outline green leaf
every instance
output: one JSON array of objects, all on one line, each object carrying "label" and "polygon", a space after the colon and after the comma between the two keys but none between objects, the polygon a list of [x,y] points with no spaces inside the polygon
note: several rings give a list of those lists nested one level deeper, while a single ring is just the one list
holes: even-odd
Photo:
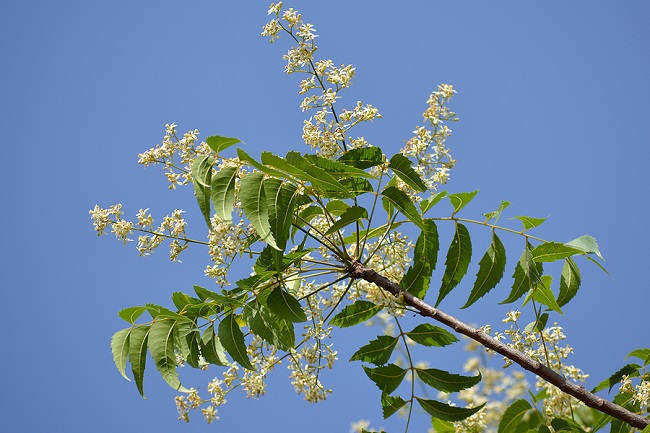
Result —
[{"label": "green leaf", "polygon": [[133,324],[140,317],[143,312],[147,311],[147,308],[141,306],[139,307],[129,307],[122,310],[118,313],[119,317],[128,322]]},{"label": "green leaf", "polygon": [[638,349],[634,350],[628,354],[625,358],[632,357],[634,357],[640,359],[644,361],[644,367],[650,364],[650,348],[641,348],[643,349]]},{"label": "green leaf", "polygon": [[352,304],[347,306],[332,318],[329,324],[332,326],[336,326],[344,328],[356,325],[369,319],[379,312],[383,308],[380,306],[368,301],[358,300]]},{"label": "green leaf", "polygon": [[338,158],[338,161],[360,169],[365,169],[382,164],[383,162],[383,153],[380,148],[372,146],[351,149]]},{"label": "green leaf", "polygon": [[197,182],[194,182],[193,185],[195,198],[196,198],[200,210],[208,227],[211,228],[211,224],[210,219],[211,215],[210,194],[210,189],[205,187],[201,185]]},{"label": "green leaf", "polygon": [[475,283],[466,304],[461,308],[467,308],[495,287],[501,279],[505,270],[506,262],[506,254],[504,246],[494,231],[492,232],[492,241],[487,251],[479,263],[479,269]]},{"label": "green leaf", "polygon": [[194,161],[191,168],[195,196],[202,214],[209,228],[211,227],[210,218],[211,214],[210,197],[210,188],[212,173],[212,165],[214,161],[212,157],[204,155],[199,155]]},{"label": "green leaf", "polygon": [[283,350],[287,351],[294,347],[295,343],[295,338],[294,327],[292,323],[274,315],[263,305],[258,302],[248,303],[244,310],[243,317],[252,332],[269,343]]},{"label": "green leaf", "polygon": [[311,154],[307,154],[302,157],[308,162],[313,165],[324,170],[328,173],[335,177],[342,178],[364,178],[375,179],[375,176],[363,170],[341,162],[334,161],[330,159]]},{"label": "green leaf", "polygon": [[565,305],[577,294],[581,281],[581,276],[577,265],[571,258],[567,258],[563,266],[561,275],[559,295],[558,298],[558,305],[561,307]]},{"label": "green leaf", "polygon": [[514,433],[526,413],[532,409],[532,407],[528,401],[524,399],[520,399],[513,402],[505,411],[499,423],[498,429],[498,433]]},{"label": "green leaf", "polygon": [[263,184],[264,182],[264,175],[258,172],[245,175],[240,182],[240,198],[243,210],[261,239],[276,249],[280,251],[271,232],[268,211],[269,204],[268,204]]},{"label": "green leaf", "polygon": [[243,301],[240,299],[228,297],[215,292],[209,290],[197,285],[194,285],[193,288],[199,298],[203,301],[207,301],[211,300],[215,301],[218,305],[231,305],[238,306],[243,305]]},{"label": "green leaf", "polygon": [[407,194],[395,187],[389,186],[382,191],[382,196],[419,228],[424,230],[424,224],[420,214]]},{"label": "green leaf", "polygon": [[286,156],[287,167],[291,166],[296,168],[290,173],[299,179],[308,181],[323,195],[330,196],[327,194],[332,192],[343,197],[350,197],[354,196],[340,181],[329,172],[313,164],[297,152],[291,151]]},{"label": "green leaf", "polygon": [[116,366],[121,375],[126,379],[130,381],[125,372],[126,365],[129,353],[129,337],[133,328],[126,328],[115,333],[111,339],[111,350],[113,355],[113,359]]},{"label": "green leaf", "polygon": [[396,173],[401,180],[414,190],[422,192],[427,190],[427,186],[422,180],[420,176],[412,167],[412,161],[400,153],[396,153],[391,159],[388,167]]},{"label": "green leaf", "polygon": [[549,317],[548,313],[543,313],[538,319],[532,322],[531,322],[525,327],[524,332],[532,333],[535,332],[542,332],[546,326]]},{"label": "green leaf", "polygon": [[460,211],[464,207],[478,194],[478,190],[472,192],[468,192],[453,194],[449,195],[448,197],[451,203],[454,208],[453,215]]},{"label": "green leaf", "polygon": [[612,419],[611,424],[610,433],[628,433],[632,430],[631,429],[630,425],[618,419]]},{"label": "green leaf", "polygon": [[344,214],[347,209],[351,208],[349,204],[342,200],[335,199],[328,202],[325,207],[328,213],[336,216],[340,216]]},{"label": "green leaf", "polygon": [[185,392],[190,391],[183,387],[179,381],[178,376],[174,342],[173,340],[174,328],[177,322],[171,319],[163,319],[161,320],[155,320],[150,329],[148,341],[148,347],[156,366],[162,377],[174,390]]},{"label": "green leaf", "polygon": [[382,393],[381,397],[381,401],[383,416],[384,419],[386,419],[392,415],[404,406],[407,402],[400,397],[393,397],[386,393]]},{"label": "green leaf", "polygon": [[269,175],[277,178],[282,179],[286,178],[286,172],[274,169],[265,164],[261,163],[257,161],[240,148],[238,148],[237,153],[240,161],[247,163],[251,165],[260,171]]},{"label": "green leaf", "polygon": [[604,260],[604,259],[600,252],[596,239],[588,235],[584,235],[565,244],[569,246],[590,254],[596,254],[600,259]]},{"label": "green leaf", "polygon": [[240,139],[221,136],[215,136],[210,136],[206,138],[206,143],[217,155],[221,151],[238,143],[242,143]]},{"label": "green leaf", "polygon": [[183,322],[174,327],[174,341],[177,349],[183,359],[193,368],[200,368],[199,362],[201,353],[200,344],[200,332],[196,325]]},{"label": "green leaf", "polygon": [[350,359],[350,361],[358,360],[371,363],[375,365],[382,365],[387,363],[396,345],[398,340],[396,337],[388,336],[378,336],[376,340],[369,341],[369,344],[363,346],[358,350],[353,355]]},{"label": "green leaf", "polygon": [[455,433],[456,429],[453,423],[448,421],[444,421],[433,417],[431,419],[432,427],[436,433]]},{"label": "green leaf", "polygon": [[436,223],[430,219],[423,220],[424,228],[418,237],[414,251],[413,263],[409,268],[399,284],[404,290],[420,298],[424,298],[429,287],[432,273],[435,270],[439,248],[439,238]]},{"label": "green leaf", "polygon": [[542,224],[547,218],[539,218],[524,216],[516,216],[511,219],[517,219],[521,221],[523,225],[524,229],[523,231],[526,231],[536,227]]},{"label": "green leaf", "polygon": [[207,362],[215,365],[222,366],[228,365],[228,362],[225,351],[217,335],[215,334],[214,323],[211,323],[205,330],[200,340],[201,353]]},{"label": "green leaf", "polygon": [[620,369],[614,373],[609,377],[598,384],[591,392],[595,393],[604,389],[608,387],[608,393],[616,385],[621,383],[623,376],[634,377],[639,377],[640,375],[639,371],[642,367],[637,364],[627,364]]},{"label": "green leaf", "polygon": [[192,319],[186,316],[179,314],[159,305],[149,303],[145,305],[147,309],[152,318],[169,318],[178,320],[190,323],[194,323]]},{"label": "green leaf", "polygon": [[366,209],[362,207],[354,205],[356,206],[349,207],[333,225],[326,231],[324,235],[327,236],[363,218],[368,218],[368,214]]},{"label": "green leaf", "polygon": [[512,277],[514,280],[511,292],[510,294],[501,304],[511,303],[517,300],[532,289],[541,281],[541,277],[543,270],[541,263],[535,263],[532,258],[530,244],[526,241],[526,247],[519,261],[516,266]]},{"label": "green leaf", "polygon": [[281,288],[282,287],[277,286],[268,297],[267,304],[270,310],[277,316],[294,323],[307,321],[307,317],[299,301]]},{"label": "green leaf", "polygon": [[555,418],[551,420],[551,425],[555,432],[567,432],[586,433],[578,424],[573,421],[568,419],[559,418]]},{"label": "green leaf", "polygon": [[534,248],[531,252],[532,257],[535,262],[551,262],[559,260],[578,254],[584,254],[582,250],[568,246],[565,244],[554,242],[545,242]]},{"label": "green leaf", "polygon": [[592,432],[596,432],[611,422],[612,418],[612,417],[604,413],[601,413],[600,415],[591,426],[592,428]]},{"label": "green leaf", "polygon": [[489,220],[494,219],[494,223],[495,225],[498,221],[500,217],[502,212],[510,205],[510,202],[502,200],[501,204],[500,205],[496,210],[489,213],[482,214],[486,217],[486,224]]},{"label": "green leaf", "polygon": [[450,373],[446,371],[437,369],[424,369],[416,368],[416,373],[421,380],[428,385],[440,391],[447,392],[456,392],[470,388],[481,381],[481,376],[480,372],[477,376],[466,376]]},{"label": "green leaf", "polygon": [[185,307],[189,305],[200,304],[201,300],[190,296],[184,293],[180,292],[172,292],[172,300],[175,306],[179,312],[183,311]]},{"label": "green leaf", "polygon": [[202,186],[207,188],[211,187],[212,167],[214,160],[212,157],[205,155],[197,156],[193,162],[191,169],[192,177],[195,183],[198,183]]},{"label": "green leaf", "polygon": [[[396,228],[402,225],[401,221],[390,224],[385,224],[381,226],[376,227],[369,230],[362,230],[358,232],[359,238],[364,239],[365,238],[369,240],[383,235],[388,231]],[[355,243],[358,235],[354,233],[344,238],[344,242],[349,243]]]},{"label": "green leaf", "polygon": [[268,198],[269,206],[268,210],[269,216],[269,222],[272,234],[280,250],[284,251],[289,235],[294,209],[301,199],[304,198],[295,185],[283,182],[278,179],[267,179],[264,184],[265,192]]},{"label": "green leaf", "polygon": [[225,349],[235,361],[245,368],[251,370],[255,370],[248,357],[246,350],[246,346],[243,333],[239,327],[236,315],[231,313],[222,319],[218,328],[218,333],[219,339]]},{"label": "green leaf", "polygon": [[471,408],[464,408],[453,406],[433,400],[427,400],[416,397],[417,401],[424,410],[432,416],[436,418],[448,421],[461,421],[467,418],[482,409],[485,404]]},{"label": "green leaf", "polygon": [[460,223],[456,223],[456,230],[452,241],[448,251],[445,263],[446,267],[441,286],[439,291],[439,295],[435,305],[436,308],[441,302],[460,282],[466,273],[471,259],[472,249],[470,236],[466,227]]},{"label": "green leaf", "polygon": [[365,372],[368,376],[379,388],[382,392],[390,394],[392,392],[400,385],[407,371],[407,370],[400,367],[394,364],[387,364],[389,365],[372,368],[362,366]]},{"label": "green leaf", "polygon": [[542,276],[542,282],[538,283],[532,294],[532,298],[538,302],[547,306],[558,313],[563,314],[563,313],[551,289],[550,290],[552,280],[550,276]]},{"label": "green leaf", "polygon": [[449,345],[460,340],[454,335],[442,328],[431,324],[426,323],[416,326],[412,331],[405,333],[408,337],[417,343],[426,346],[434,346],[441,347]]},{"label": "green leaf", "polygon": [[215,210],[215,214],[224,222],[228,222],[232,221],[232,215],[235,199],[235,187],[238,169],[234,167],[225,167],[212,177],[211,186],[211,199]]},{"label": "green leaf", "polygon": [[441,191],[432,195],[430,198],[422,200],[420,203],[420,208],[422,216],[423,215],[443,198],[446,196],[447,192],[445,191]]},{"label": "green leaf", "polygon": [[146,362],[147,343],[150,327],[148,326],[137,326],[132,329],[129,340],[129,359],[131,366],[134,379],[138,390],[142,397],[145,397],[143,389],[143,381]]}]

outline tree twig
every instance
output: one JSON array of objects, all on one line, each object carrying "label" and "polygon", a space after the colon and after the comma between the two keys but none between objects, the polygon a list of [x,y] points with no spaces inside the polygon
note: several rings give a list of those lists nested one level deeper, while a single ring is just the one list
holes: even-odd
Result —
[{"label": "tree twig", "polygon": [[609,401],[597,396],[581,386],[569,381],[543,364],[530,358],[521,352],[509,347],[505,344],[485,333],[480,329],[474,328],[447,314],[429,305],[422,300],[405,291],[397,284],[360,263],[356,262],[349,267],[349,275],[353,278],[362,279],[375,284],[397,297],[402,297],[406,304],[418,310],[421,315],[431,318],[474,340],[484,346],[504,356],[568,394],[581,401],[586,405],[627,423],[635,428],[642,429],[650,424],[650,420],[645,418]]}]

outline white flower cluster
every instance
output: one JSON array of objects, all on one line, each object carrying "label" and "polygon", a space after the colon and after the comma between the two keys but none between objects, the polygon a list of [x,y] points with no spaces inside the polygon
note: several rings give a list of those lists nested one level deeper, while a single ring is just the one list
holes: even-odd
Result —
[{"label": "white flower cluster", "polygon": [[427,101],[428,107],[423,114],[424,120],[428,122],[431,129],[421,126],[416,127],[413,137],[407,141],[405,147],[400,151],[404,156],[411,157],[418,162],[414,169],[419,173],[430,190],[436,190],[437,186],[446,184],[449,177],[449,172],[457,162],[451,157],[450,150],[446,146],[445,142],[452,132],[444,123],[448,121],[459,121],[455,113],[450,111],[447,104],[455,92],[450,84],[440,84],[437,90],[432,93]]},{"label": "white flower cluster", "polygon": [[215,214],[211,219],[212,230],[209,233],[209,252],[213,265],[208,265],[205,270],[205,275],[215,279],[216,284],[221,285],[228,285],[229,283],[226,278],[230,264],[235,257],[242,251],[246,244],[247,235],[252,229],[245,225],[243,218],[236,223],[222,221]]},{"label": "white flower cluster", "polygon": [[[537,332],[530,332],[519,328],[517,321],[520,315],[518,311],[509,312],[503,323],[513,323],[504,333],[511,341],[508,346],[524,353],[532,359],[546,365],[553,370],[568,379],[577,382],[584,382],[590,376],[572,365],[566,364],[564,360],[574,351],[570,345],[561,345],[562,341],[566,339],[563,329],[555,323],[553,326],[543,329],[541,333]],[[536,384],[537,390],[545,390],[546,396],[543,401],[544,411],[549,420],[555,417],[570,417],[572,412],[584,406],[580,401],[563,392],[558,388],[538,377]],[[504,358],[507,367],[512,364],[511,360]]]},{"label": "white flower cluster", "polygon": [[[176,124],[166,124],[166,132],[162,144],[148,150],[138,155],[138,163],[147,166],[153,164],[163,164],[166,177],[170,183],[169,188],[174,189],[180,185],[184,185],[192,181],[191,170],[191,166],[196,157],[200,155],[209,155],[213,153],[209,146],[203,142],[197,145],[199,131],[195,129],[186,133],[179,139],[176,129]],[[178,162],[176,159],[176,153],[178,156]]]},{"label": "white flower cluster", "polygon": [[105,209],[96,205],[94,209],[89,211],[96,233],[101,236],[109,226],[117,238],[125,243],[132,240],[128,237],[135,231],[145,233],[138,237],[137,249],[142,257],[150,254],[167,239],[171,239],[170,246],[170,260],[177,261],[179,254],[188,247],[189,240],[186,236],[186,223],[182,216],[184,211],[176,209],[171,215],[165,216],[159,227],[153,228],[154,221],[152,215],[147,213],[148,209],[140,209],[137,215],[137,224],[122,218],[123,213],[121,204],[117,204]]},{"label": "white flower cluster", "polygon": [[[320,155],[329,158],[333,158],[351,148],[369,145],[363,137],[348,137],[347,134],[350,129],[360,123],[370,121],[381,117],[378,109],[370,105],[364,105],[359,100],[352,110],[344,109],[338,116],[333,105],[340,99],[339,92],[349,87],[355,74],[355,68],[351,65],[335,66],[331,59],[315,60],[314,54],[318,48],[315,44],[315,29],[311,24],[302,22],[302,16],[291,8],[281,13],[282,2],[270,6],[268,13],[275,16],[263,29],[262,35],[270,37],[272,42],[279,37],[279,33],[283,31],[290,35],[299,45],[290,48],[283,58],[287,63],[285,69],[286,74],[304,73],[310,76],[300,82],[299,93],[305,96],[299,107],[304,111],[316,109],[318,111],[308,120],[303,121],[303,140]],[[308,94],[314,89],[314,94]]]},{"label": "white flower cluster", "polygon": [[639,412],[647,416],[650,408],[650,376],[647,372],[635,386],[633,380],[629,375],[624,375],[621,380],[620,392],[626,394],[630,394],[632,402],[639,404]]}]

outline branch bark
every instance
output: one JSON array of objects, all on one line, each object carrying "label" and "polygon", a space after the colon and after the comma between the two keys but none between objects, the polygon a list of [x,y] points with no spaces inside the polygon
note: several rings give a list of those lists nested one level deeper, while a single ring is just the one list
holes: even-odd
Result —
[{"label": "branch bark", "polygon": [[429,305],[422,300],[405,291],[397,284],[360,263],[356,262],[349,268],[349,275],[354,278],[362,279],[375,284],[397,297],[403,296],[404,302],[408,305],[418,310],[421,315],[431,318],[476,341],[482,345],[508,358],[522,367],[540,377],[570,395],[581,401],[586,405],[627,423],[635,428],[642,429],[650,424],[650,420],[645,418],[609,401],[597,396],[581,386],[569,381],[545,365],[528,357],[521,352],[510,347],[480,330],[470,326],[451,316]]}]

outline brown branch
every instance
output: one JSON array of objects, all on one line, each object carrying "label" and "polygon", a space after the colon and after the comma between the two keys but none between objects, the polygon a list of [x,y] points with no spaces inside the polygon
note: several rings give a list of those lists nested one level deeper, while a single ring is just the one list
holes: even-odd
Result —
[{"label": "brown branch", "polygon": [[364,266],[360,262],[352,263],[348,274],[353,278],[362,279],[375,284],[397,297],[403,296],[404,303],[418,310],[421,315],[431,318],[474,340],[484,346],[504,356],[570,395],[581,401],[586,405],[627,423],[635,428],[642,429],[650,424],[650,420],[645,418],[609,401],[595,395],[583,387],[569,381],[548,367],[499,341],[485,333],[480,329],[476,329],[441,311],[429,305],[422,300],[405,291],[399,286],[373,270]]}]

